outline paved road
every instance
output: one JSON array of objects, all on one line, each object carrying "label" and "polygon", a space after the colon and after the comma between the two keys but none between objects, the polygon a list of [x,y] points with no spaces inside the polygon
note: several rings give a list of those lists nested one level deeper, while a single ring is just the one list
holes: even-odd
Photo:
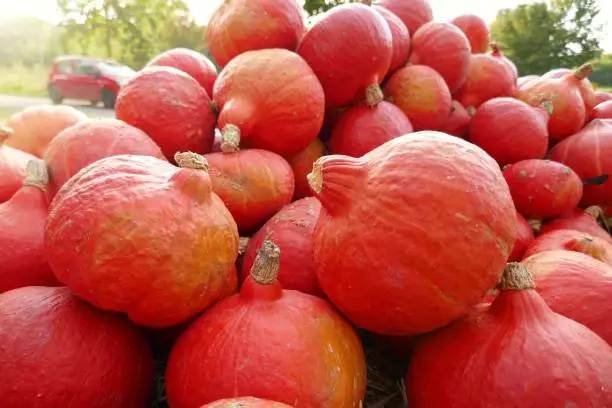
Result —
[{"label": "paved road", "polygon": [[[0,95],[0,108],[6,108],[18,110],[34,105],[47,104],[51,104],[51,102],[48,98],[34,97],[28,97],[4,95]],[[64,104],[72,106],[84,112],[90,117],[114,117],[114,111],[102,108],[97,106],[93,107],[87,102],[67,100]]]}]

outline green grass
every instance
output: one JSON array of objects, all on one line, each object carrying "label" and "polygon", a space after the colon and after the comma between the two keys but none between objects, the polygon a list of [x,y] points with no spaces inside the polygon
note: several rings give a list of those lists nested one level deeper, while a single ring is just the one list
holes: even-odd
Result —
[{"label": "green grass", "polygon": [[28,67],[18,64],[8,66],[0,66],[0,94],[16,95],[23,96],[46,96],[47,92],[46,87],[47,69],[42,66]]}]

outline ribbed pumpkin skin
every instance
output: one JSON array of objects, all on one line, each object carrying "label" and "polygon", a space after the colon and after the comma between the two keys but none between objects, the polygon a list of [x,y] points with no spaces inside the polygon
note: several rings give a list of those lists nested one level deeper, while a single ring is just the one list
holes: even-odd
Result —
[{"label": "ribbed pumpkin skin", "polygon": [[465,14],[452,19],[451,22],[453,24],[463,31],[470,43],[472,54],[480,54],[488,51],[490,40],[490,32],[488,26],[484,20],[478,16],[470,14]]},{"label": "ribbed pumpkin skin", "polygon": [[[232,59],[242,53],[253,50],[280,48],[294,51],[306,30],[303,21],[303,11],[297,0],[233,0],[221,3],[209,20],[206,32],[210,53],[218,64],[223,67]],[[253,23],[256,15],[256,24]]]},{"label": "ribbed pumpkin skin", "polygon": [[612,322],[610,318],[612,311],[612,304],[609,300],[612,296],[612,267],[581,253],[559,250],[554,250],[536,254],[526,259],[522,263],[528,267],[535,279],[536,289],[552,310],[586,326],[612,345]]},{"label": "ribbed pumpkin skin", "polygon": [[314,236],[314,255],[320,285],[334,304],[358,326],[380,334],[405,335],[426,332],[446,324],[469,310],[495,282],[503,269],[516,238],[516,216],[508,188],[496,163],[479,148],[461,139],[436,132],[418,132],[389,141],[361,158],[342,156],[326,156],[316,161],[313,176],[322,180],[322,187],[317,196],[324,206]]},{"label": "ribbed pumpkin skin", "polygon": [[236,291],[237,281],[234,265],[238,250],[238,234],[236,225],[230,213],[217,195],[213,193],[210,177],[204,170],[180,169],[167,162],[152,157],[123,155],[102,159],[84,168],[66,183],[53,200],[45,229],[45,253],[55,275],[78,296],[102,309],[127,313],[131,320],[140,325],[158,328],[173,326],[186,320],[216,301]]},{"label": "ribbed pumpkin skin", "polygon": [[3,407],[20,407],[37,408],[56,407],[73,408],[96,407],[131,408],[146,406],[149,402],[151,387],[154,382],[154,362],[145,337],[126,320],[116,315],[101,311],[78,299],[66,287],[56,288],[31,286],[13,290],[0,295],[0,362],[0,393]]},{"label": "ribbed pumpkin skin", "polygon": [[232,398],[220,400],[203,406],[200,408],[290,408],[291,406],[278,402],[267,400],[263,400],[258,398],[248,397],[241,397],[237,398]]}]

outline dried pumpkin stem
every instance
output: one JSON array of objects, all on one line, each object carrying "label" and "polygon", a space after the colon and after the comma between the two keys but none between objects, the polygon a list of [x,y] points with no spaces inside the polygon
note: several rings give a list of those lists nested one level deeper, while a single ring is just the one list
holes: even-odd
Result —
[{"label": "dried pumpkin stem", "polygon": [[174,157],[174,159],[179,166],[179,167],[183,168],[208,171],[209,166],[207,161],[205,157],[196,153],[190,152],[177,152]]},{"label": "dried pumpkin stem", "polygon": [[370,108],[377,106],[384,99],[384,95],[378,83],[370,84],[366,89],[365,93],[366,97],[365,103],[366,101],[367,106],[372,107]]},{"label": "dried pumpkin stem", "polygon": [[26,166],[26,176],[23,183],[24,186],[31,186],[36,187],[43,190],[47,187],[49,178],[48,175],[48,169],[45,162],[39,159],[33,159],[28,162]]},{"label": "dried pumpkin stem", "polygon": [[511,262],[506,265],[500,281],[497,287],[500,291],[520,290],[529,289],[535,289],[535,283],[531,274],[525,265],[515,262]]},{"label": "dried pumpkin stem", "polygon": [[230,124],[226,124],[223,128],[221,132],[221,145],[220,145],[222,152],[226,153],[230,153],[239,151],[240,140],[241,134],[240,130],[237,126]]},{"label": "dried pumpkin stem", "polygon": [[589,63],[586,63],[581,66],[574,71],[574,76],[581,80],[588,78],[592,73],[593,71],[593,65]]},{"label": "dried pumpkin stem", "polygon": [[535,219],[531,219],[527,220],[532,229],[532,230],[535,234],[539,233],[542,227],[542,224],[541,220]]},{"label": "dried pumpkin stem", "polygon": [[263,285],[269,285],[274,283],[277,279],[280,266],[280,248],[275,243],[270,240],[265,240],[263,243],[261,248],[258,252],[250,272],[253,279],[256,283]]},{"label": "dried pumpkin stem", "polygon": [[239,240],[239,247],[238,251],[239,255],[244,255],[250,239],[249,237],[240,237]]},{"label": "dried pumpkin stem", "polygon": [[604,210],[600,207],[595,205],[589,207],[585,209],[585,213],[586,213],[596,219],[602,218],[604,214]]},{"label": "dried pumpkin stem", "polygon": [[6,126],[0,126],[0,146],[14,133],[13,129]]},{"label": "dried pumpkin stem", "polygon": [[495,56],[501,56],[501,52],[499,46],[500,45],[496,42],[492,42],[489,44],[492,51],[492,55]]},{"label": "dried pumpkin stem", "polygon": [[583,238],[578,240],[573,240],[567,244],[566,248],[569,250],[582,253],[600,261],[604,259],[601,252],[601,248],[597,245],[596,245],[594,240],[588,237]]},{"label": "dried pumpkin stem", "polygon": [[314,192],[318,194],[322,192],[323,186],[323,182],[322,165],[318,160],[313,163],[313,168],[311,172],[307,176],[307,181],[310,187]]}]

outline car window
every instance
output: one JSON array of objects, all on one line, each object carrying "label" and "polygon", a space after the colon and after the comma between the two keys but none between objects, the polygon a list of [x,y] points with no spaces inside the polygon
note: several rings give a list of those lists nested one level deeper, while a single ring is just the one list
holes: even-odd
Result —
[{"label": "car window", "polygon": [[63,74],[72,74],[73,72],[72,65],[70,60],[65,60],[67,61],[62,61],[57,64],[58,71]]},{"label": "car window", "polygon": [[75,63],[76,67],[76,73],[83,75],[89,75],[91,76],[97,74],[99,71],[97,67],[92,63],[88,61],[78,61]]}]

